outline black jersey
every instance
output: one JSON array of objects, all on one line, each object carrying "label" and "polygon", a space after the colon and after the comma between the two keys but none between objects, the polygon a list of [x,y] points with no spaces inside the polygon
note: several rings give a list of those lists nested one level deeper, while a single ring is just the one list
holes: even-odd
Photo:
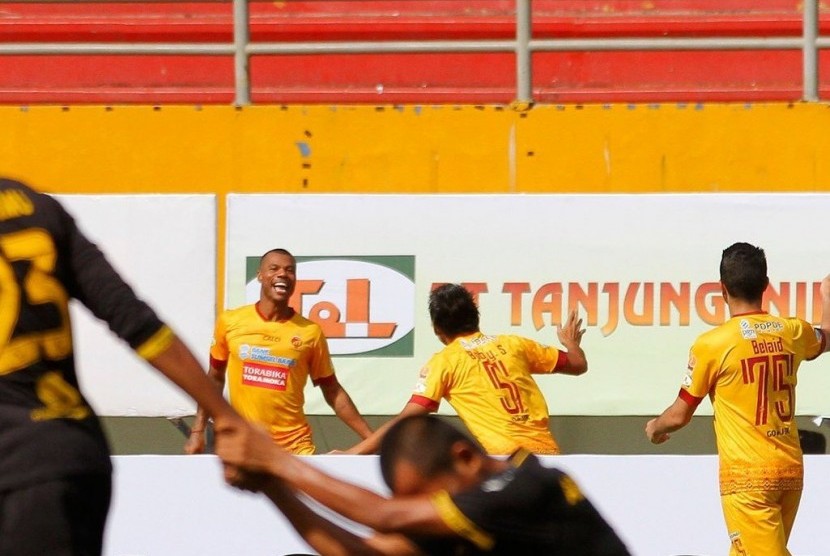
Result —
[{"label": "black jersey", "polygon": [[79,231],[73,219],[56,200],[12,180],[0,179],[0,491],[39,481],[81,474],[109,473],[111,469],[108,448],[98,420],[80,392],[75,370],[68,304],[70,298],[77,298],[96,316],[106,321],[114,332],[140,353],[172,335],[150,308],[140,300],[114,270],[97,247]]},{"label": "black jersey", "polygon": [[513,556],[545,556],[549,555],[584,556],[628,556],[629,552],[614,531],[582,493],[572,479],[562,471],[542,466],[537,457],[521,449],[510,458],[511,468],[489,478],[476,488],[450,496],[445,492],[438,493],[432,500],[443,520],[458,535],[452,539],[435,537],[413,539],[426,554],[455,556],[485,554]]}]

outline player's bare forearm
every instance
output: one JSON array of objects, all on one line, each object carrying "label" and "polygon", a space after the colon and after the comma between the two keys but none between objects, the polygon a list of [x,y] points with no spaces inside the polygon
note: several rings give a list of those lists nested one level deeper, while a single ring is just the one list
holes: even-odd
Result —
[{"label": "player's bare forearm", "polygon": [[408,403],[398,416],[385,423],[369,436],[351,448],[345,451],[346,454],[355,455],[361,455],[374,454],[378,452],[382,440],[388,430],[399,420],[407,416],[425,414],[429,412],[426,408],[418,404],[412,403]]},{"label": "player's bare forearm", "polygon": [[450,532],[438,515],[437,511],[427,497],[414,497],[395,499],[386,498],[374,492],[330,476],[292,456],[288,464],[284,461],[271,464],[271,474],[281,478],[294,488],[303,492],[332,510],[352,520],[384,533],[406,532],[428,534],[445,534]]},{"label": "player's bare forearm", "polygon": [[573,345],[569,346],[565,346],[567,349],[567,362],[565,366],[557,371],[558,373],[578,376],[587,372],[588,368],[588,364],[586,356],[583,349],[578,345]]},{"label": "player's bare forearm", "polygon": [[361,439],[365,439],[371,435],[372,431],[368,424],[359,412],[350,396],[338,381],[334,380],[323,384],[321,386],[325,400],[339,418],[348,426],[359,435]]},{"label": "player's bare forearm", "polygon": [[678,397],[673,404],[666,409],[661,415],[656,418],[649,421],[646,426],[646,435],[652,443],[660,444],[669,439],[670,434],[684,427],[689,423],[694,412],[695,408],[679,397]]},{"label": "player's bare forearm", "polygon": [[263,491],[283,513],[303,539],[323,556],[376,555],[415,555],[419,553],[414,544],[401,535],[380,535],[373,538],[362,538],[338,526],[312,511],[282,482],[273,479],[268,482]]},{"label": "player's bare forearm", "polygon": [[234,486],[248,488],[244,481],[247,474],[263,474],[278,478],[294,489],[303,492],[334,511],[354,521],[381,532],[419,532],[431,534],[449,534],[449,529],[440,518],[435,508],[427,497],[413,497],[398,499],[389,499],[369,490],[346,482],[326,474],[301,459],[291,455],[273,443],[265,432],[251,427],[240,427],[226,431],[217,423],[217,437],[216,452],[225,465],[226,479]]}]

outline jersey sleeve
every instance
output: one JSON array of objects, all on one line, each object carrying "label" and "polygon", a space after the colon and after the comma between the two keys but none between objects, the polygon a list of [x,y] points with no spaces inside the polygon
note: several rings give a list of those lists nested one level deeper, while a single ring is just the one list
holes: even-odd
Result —
[{"label": "jersey sleeve", "polygon": [[211,366],[217,369],[224,368],[229,358],[229,349],[227,341],[227,321],[228,313],[224,312],[218,317],[215,324],[213,336],[211,341],[210,356],[210,362]]},{"label": "jersey sleeve", "polygon": [[556,348],[544,345],[530,339],[526,338],[515,337],[521,347],[527,358],[530,372],[534,374],[541,374],[552,373],[562,368],[567,363],[567,357],[565,353]]},{"label": "jersey sleeve", "polygon": [[421,370],[413,393],[410,399],[410,403],[415,403],[424,407],[431,411],[436,411],[440,405],[440,401],[449,390],[450,383],[451,371],[444,357],[443,358],[440,353],[433,356],[430,360]]},{"label": "jersey sleeve", "polygon": [[814,328],[808,323],[801,319],[790,319],[790,324],[793,328],[793,337],[797,352],[797,356],[804,360],[812,360],[819,356],[825,349],[825,337],[822,331]]},{"label": "jersey sleeve", "polygon": [[315,386],[334,376],[335,372],[328,345],[327,339],[320,330],[311,352],[311,359],[309,363],[309,376]]},{"label": "jersey sleeve", "polygon": [[718,363],[710,354],[703,339],[698,339],[690,350],[686,373],[683,380],[679,396],[695,408],[710,392],[716,383],[718,370]]},{"label": "jersey sleeve", "polygon": [[46,195],[42,195],[42,199],[51,204],[55,212],[58,226],[55,237],[60,255],[59,271],[68,293],[80,301],[98,318],[106,322],[110,329],[142,357],[151,358],[165,350],[173,341],[173,333],[147,304],[138,298],[130,286],[126,283],[101,252],[78,228],[74,220],[57,201]]}]

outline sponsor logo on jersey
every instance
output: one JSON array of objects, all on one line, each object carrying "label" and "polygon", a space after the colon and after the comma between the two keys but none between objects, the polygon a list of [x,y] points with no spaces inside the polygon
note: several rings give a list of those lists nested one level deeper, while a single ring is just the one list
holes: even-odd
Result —
[{"label": "sponsor logo on jersey", "polygon": [[741,334],[744,339],[753,340],[757,338],[756,332],[751,323],[749,323],[745,318],[740,321]]},{"label": "sponsor logo on jersey", "polygon": [[271,354],[269,347],[256,346],[252,346],[248,344],[243,344],[239,346],[239,358],[243,361],[251,360],[265,363],[278,364],[287,367],[293,367],[296,362],[294,359],[275,356]]},{"label": "sponsor logo on jersey", "polygon": [[692,384],[692,369],[687,369],[685,372],[682,382],[683,387],[689,388]]},{"label": "sponsor logo on jersey", "polygon": [[[331,355],[349,355],[405,357],[414,355],[415,295],[415,256],[343,256],[339,257],[297,257],[297,285],[290,305],[304,316],[320,325],[328,341]],[[247,257],[246,302],[253,303],[259,299],[261,285],[255,280],[260,256]]]},{"label": "sponsor logo on jersey", "polygon": [[286,384],[290,369],[287,367],[261,364],[249,362],[244,362],[242,369],[242,383],[246,385],[274,390],[282,391],[286,390]]}]

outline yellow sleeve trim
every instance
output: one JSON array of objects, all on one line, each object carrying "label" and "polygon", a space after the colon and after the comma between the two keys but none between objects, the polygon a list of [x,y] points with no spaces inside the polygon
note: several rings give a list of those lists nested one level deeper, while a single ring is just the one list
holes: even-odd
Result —
[{"label": "yellow sleeve trim", "polygon": [[518,448],[508,459],[509,463],[514,467],[517,468],[521,466],[529,455],[531,455],[531,452],[523,448]]},{"label": "yellow sleeve trim", "polygon": [[487,533],[479,528],[462,513],[452,500],[449,494],[445,491],[440,491],[432,496],[432,502],[442,520],[451,529],[460,536],[470,541],[479,548],[486,551],[491,550],[495,542],[493,538]]},{"label": "yellow sleeve trim", "polygon": [[167,325],[163,325],[158,331],[135,350],[138,355],[146,360],[155,358],[169,348],[175,338],[173,331]]}]

